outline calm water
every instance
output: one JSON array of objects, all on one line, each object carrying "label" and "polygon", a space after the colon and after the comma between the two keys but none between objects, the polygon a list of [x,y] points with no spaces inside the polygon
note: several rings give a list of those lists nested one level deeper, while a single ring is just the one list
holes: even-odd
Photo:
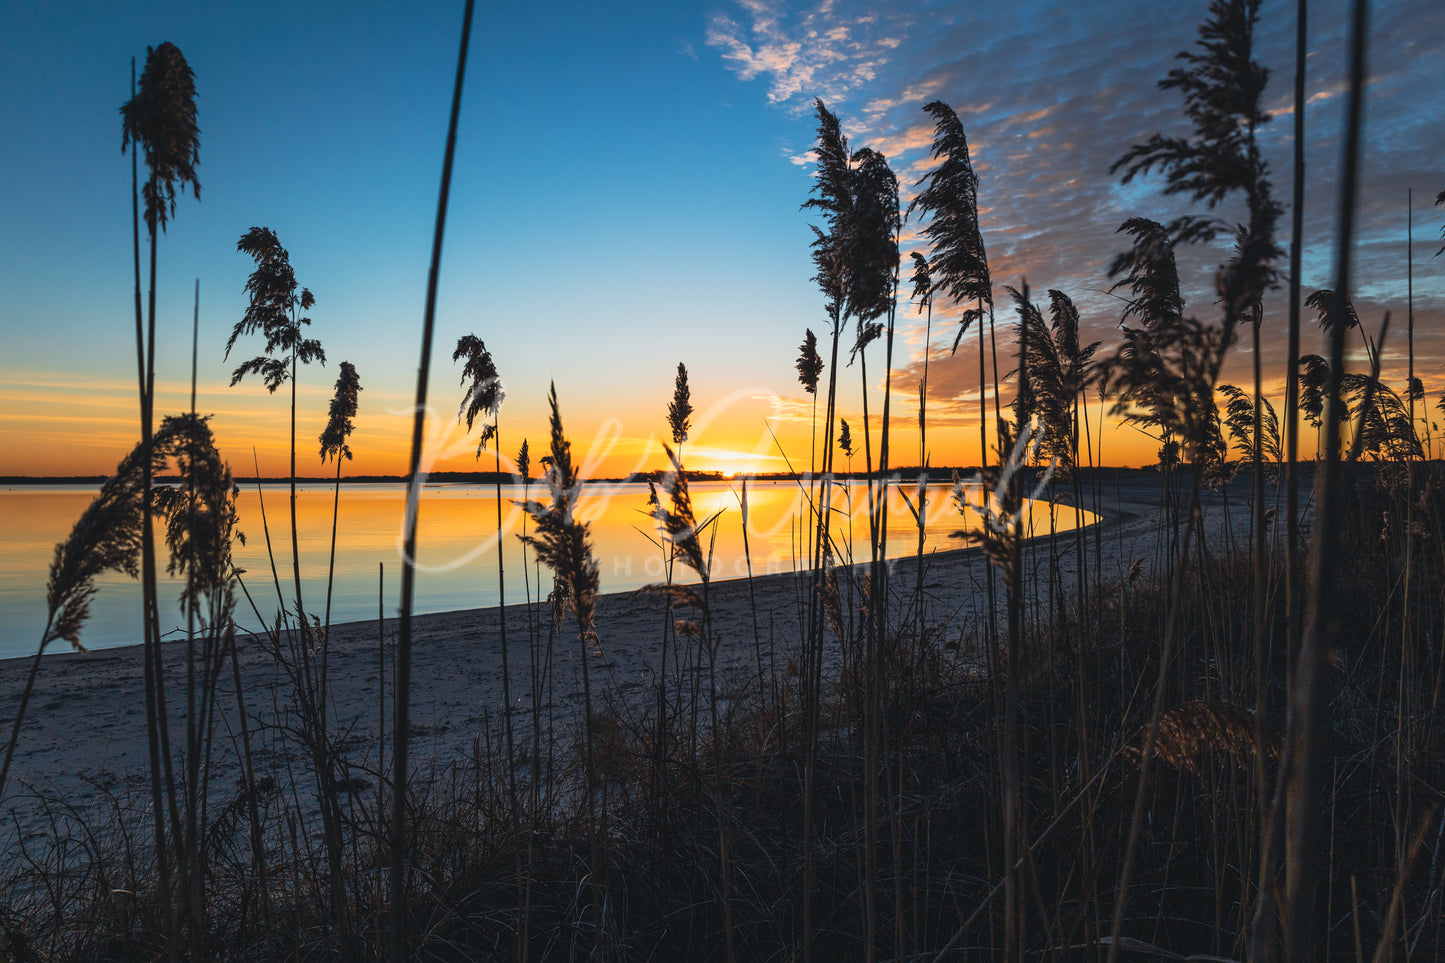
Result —
[{"label": "calm water", "polygon": [[[424,614],[497,604],[497,501],[492,486],[451,485],[425,488],[420,508],[416,611]],[[96,493],[90,486],[20,486],[0,491],[0,658],[32,654],[46,621],[45,585],[52,552]],[[399,485],[344,485],[341,490],[332,607],[333,623],[396,615],[402,567],[401,531],[406,488]],[[578,514],[590,523],[604,591],[631,590],[662,579],[663,561],[653,521],[646,515],[647,485],[597,485],[588,487]],[[274,618],[276,601],[262,520],[263,502],[282,587],[289,604],[292,586],[288,491],[285,485],[244,490],[238,505],[247,545],[235,547],[236,563],[263,616]],[[790,571],[805,554],[798,527],[806,522],[806,505],[797,482],[750,482],[747,536],[754,575]],[[332,490],[318,485],[297,490],[303,598],[308,612],[323,614],[332,522]],[[747,576],[739,485],[712,483],[691,486],[697,518],[716,517],[713,569],[715,579]],[[137,642],[139,638],[140,585],[121,574],[103,577],[81,640],[90,649]],[[962,547],[958,534],[979,522],[976,512],[960,515],[945,483],[928,487],[925,552]],[[522,497],[522,486],[503,486],[501,503],[509,603],[525,601],[519,535],[525,517],[514,501]],[[866,493],[860,481],[834,507],[834,533],[846,557],[850,532],[860,560],[867,557]],[[888,555],[913,554],[917,540],[914,515],[896,488],[890,501]],[[177,604],[180,582],[164,581],[162,587],[162,627],[184,632]],[[1037,530],[1049,530],[1048,504],[1034,503],[1032,522]],[[244,627],[256,627],[257,618],[239,594],[237,617]],[[1058,512],[1058,528],[1072,528],[1075,511],[1067,507]],[[546,485],[532,485],[529,496],[545,500]],[[674,578],[687,581],[692,574],[679,564]],[[541,581],[549,589],[551,580],[544,569]]]}]

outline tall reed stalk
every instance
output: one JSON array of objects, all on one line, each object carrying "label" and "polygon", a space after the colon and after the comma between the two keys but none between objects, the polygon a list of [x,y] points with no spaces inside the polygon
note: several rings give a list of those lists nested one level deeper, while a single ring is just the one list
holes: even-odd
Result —
[{"label": "tall reed stalk", "polygon": [[[1221,471],[1224,456],[1213,392],[1223,360],[1240,324],[1259,317],[1259,304],[1275,280],[1274,264],[1280,254],[1273,237],[1280,213],[1254,134],[1269,117],[1261,102],[1269,72],[1254,61],[1253,35],[1259,9],[1258,0],[1212,0],[1195,49],[1180,54],[1186,66],[1171,70],[1158,86],[1180,91],[1193,129],[1190,137],[1167,137],[1158,133],[1127,150],[1110,171],[1124,170],[1123,182],[1158,169],[1165,177],[1165,194],[1184,194],[1212,208],[1234,194],[1244,195],[1249,218],[1235,229],[1235,254],[1215,276],[1225,315],[1218,330],[1178,316],[1172,289],[1178,278],[1159,286],[1150,279],[1172,275],[1172,243],[1176,240],[1209,240],[1227,228],[1222,220],[1186,214],[1166,228],[1139,218],[1124,225],[1136,238],[1135,251],[1116,262],[1115,269],[1130,268],[1130,283],[1159,303],[1160,310],[1143,312],[1150,327],[1141,332],[1126,330],[1127,345],[1110,362],[1122,376],[1124,406],[1141,401],[1153,411],[1147,417],[1186,444],[1194,470],[1190,529],[1198,523],[1200,473]],[[1263,621],[1263,521],[1262,466],[1255,477],[1254,569],[1256,578],[1254,637],[1256,699],[1264,699],[1267,643]],[[1120,881],[1111,936],[1110,962],[1117,958],[1128,885],[1153,737],[1160,711],[1164,677],[1162,668]],[[1254,439],[1257,453],[1261,437],[1259,389],[1256,379]],[[1176,599],[1171,595],[1169,624],[1174,626]]]},{"label": "tall reed stalk", "polygon": [[[719,885],[722,910],[726,958],[731,963],[736,959],[732,913],[732,877],[729,853],[730,845],[724,790],[723,758],[725,733],[719,718],[716,667],[719,640],[713,628],[711,604],[711,553],[703,551],[700,536],[707,523],[699,524],[695,516],[680,455],[664,445],[671,467],[663,477],[661,486],[667,497],[666,505],[660,499],[654,515],[663,538],[677,553],[679,558],[698,575],[702,585],[702,596],[691,595],[692,603],[701,609],[703,621],[696,639],[708,659],[709,702],[713,772],[713,796],[717,830],[720,880]],[[680,384],[685,384],[684,369],[679,365]]]},{"label": "tall reed stalk", "polygon": [[[350,362],[342,361],[339,367],[339,375],[335,385],[335,392],[329,406],[328,423],[319,437],[320,457],[323,465],[329,456],[337,462],[333,496],[333,518],[328,567],[327,591],[323,634],[329,647],[332,596],[334,584],[336,545],[339,516],[339,486],[343,460],[350,461],[354,457],[347,441],[354,429],[354,422],[358,409],[358,392],[362,390],[355,367]],[[322,672],[323,685],[326,675],[324,661]]]},{"label": "tall reed stalk", "polygon": [[516,807],[515,772],[512,767],[515,749],[511,718],[512,708],[510,670],[506,616],[504,541],[502,535],[499,412],[505,394],[495,364],[483,341],[474,335],[466,335],[459,339],[452,357],[453,362],[466,358],[460,384],[466,386],[458,412],[458,420],[465,420],[468,433],[472,430],[479,415],[492,420],[483,424],[477,451],[478,460],[489,442],[493,444],[495,459],[496,538],[498,555],[498,614],[501,649],[504,704],[504,729],[506,742],[509,795],[511,806]]},{"label": "tall reed stalk", "polygon": [[804,963],[812,962],[814,934],[813,901],[815,788],[821,704],[824,566],[831,541],[831,497],[838,352],[840,334],[848,315],[848,289],[844,253],[853,201],[848,144],[837,118],[820,100],[814,101],[819,133],[813,152],[818,160],[818,175],[811,196],[803,208],[822,210],[828,231],[815,227],[812,259],[817,273],[814,277],[824,295],[830,324],[831,346],[827,369],[829,378],[818,495],[814,508],[818,525],[811,547],[811,591],[802,665],[805,726],[803,812],[803,866],[802,956]]},{"label": "tall reed stalk", "polygon": [[460,107],[475,0],[466,0],[465,4],[440,185],[422,325],[421,349],[409,460],[402,583],[397,652],[397,670],[394,674],[393,788],[389,869],[390,901],[389,955],[392,963],[401,963],[408,958],[406,879],[407,838],[406,831],[412,626],[419,499],[424,478],[421,463],[440,263],[444,235]]},{"label": "tall reed stalk", "polygon": [[[495,364],[483,341],[474,335],[466,335],[459,339],[452,357],[453,361],[466,359],[460,383],[466,387],[458,411],[458,420],[465,420],[467,431],[471,431],[478,416],[490,417],[491,421],[483,424],[476,455],[479,460],[489,440],[494,448],[494,491],[496,515],[495,535],[498,565],[498,620],[503,686],[503,720],[506,756],[505,763],[508,792],[509,820],[515,820],[518,807],[515,764],[515,744],[512,717],[513,708],[506,612],[505,573],[505,545],[502,529],[502,514],[499,412],[504,393]],[[514,848],[520,903],[521,871],[521,849]],[[520,936],[515,950],[519,959],[524,953],[520,937],[523,928],[519,919],[514,931]]]},{"label": "tall reed stalk", "polygon": [[[576,517],[577,502],[581,494],[581,481],[573,465],[571,447],[563,427],[554,384],[549,389],[551,455],[545,478],[550,494],[550,504],[528,501],[523,506],[534,522],[535,534],[525,538],[538,560],[552,571],[554,579],[577,623],[583,682],[584,792],[586,811],[591,814],[597,788],[593,729],[594,723],[589,661],[593,653],[601,651],[595,623],[595,607],[600,588],[600,570],[593,553],[589,525]],[[606,884],[606,856],[600,851],[606,825],[598,826],[599,819],[588,818],[590,873],[595,918],[594,947],[605,954],[607,941],[605,906]],[[600,816],[605,819],[605,807]]]},{"label": "tall reed stalk", "polygon": [[[145,67],[136,90],[132,61],[132,97],[121,107],[123,150],[133,145],[132,192],[136,335],[140,396],[141,445],[149,447],[153,440],[156,327],[156,289],[158,236],[174,213],[177,187],[183,195],[188,185],[198,201],[200,188],[195,169],[199,162],[199,137],[193,73],[180,50],[169,42],[148,48]],[[145,688],[156,856],[161,880],[170,959],[176,959],[176,932],[170,901],[169,863],[162,814],[169,811],[174,827],[179,824],[172,770],[160,640],[154,536],[147,517],[142,526],[141,569],[144,620]],[[136,152],[144,150],[149,174],[143,189],[150,255],[147,319],[143,336],[136,189]],[[149,458],[142,465],[142,505],[149,505],[153,480]],[[162,781],[167,805],[162,807]]]},{"label": "tall reed stalk", "polygon": [[1351,25],[1350,86],[1346,109],[1334,271],[1335,317],[1329,331],[1330,373],[1326,388],[1325,457],[1319,492],[1318,523],[1310,575],[1312,594],[1306,617],[1289,701],[1289,762],[1282,770],[1285,793],[1275,804],[1286,805],[1285,922],[1286,957],[1293,960],[1310,958],[1317,952],[1320,937],[1317,882],[1324,855],[1320,842],[1321,791],[1324,777],[1324,665],[1329,638],[1330,600],[1333,592],[1342,514],[1340,450],[1341,390],[1344,369],[1345,303],[1349,293],[1368,29],[1368,3],[1354,0]]}]

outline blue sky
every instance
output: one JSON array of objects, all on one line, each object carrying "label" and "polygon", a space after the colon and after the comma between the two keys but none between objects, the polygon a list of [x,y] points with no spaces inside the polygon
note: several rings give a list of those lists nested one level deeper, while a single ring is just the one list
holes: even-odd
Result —
[{"label": "blue sky", "polygon": [[[925,169],[931,126],[920,106],[937,97],[960,110],[980,173],[985,236],[996,282],[1063,288],[1080,304],[1096,337],[1108,338],[1118,306],[1102,292],[1119,222],[1135,213],[1163,218],[1181,209],[1148,180],[1121,188],[1107,169],[1127,146],[1155,131],[1181,132],[1177,96],[1154,85],[1193,38],[1205,4],[1023,2],[1005,15],[954,4],[748,3],[481,5],[474,30],[441,284],[434,384],[436,466],[467,468],[473,448],[448,423],[459,397],[449,349],[466,332],[485,339],[507,384],[503,447],[544,436],[546,382],[555,378],[570,430],[584,450],[599,431],[614,441],[608,471],[661,464],[655,448],[677,361],[687,362],[702,429],[693,441],[695,458],[737,465],[750,450],[771,456],[765,422],[805,455],[804,401],[791,369],[805,326],[822,332],[822,301],[809,281],[807,196],[814,96],[842,116],[854,144],[884,150],[907,188]],[[365,390],[357,437],[358,470],[400,472],[418,354],[421,311],[461,4],[428,4],[423,14],[375,3],[125,4],[73,2],[0,7],[0,114],[9,187],[0,203],[0,475],[109,470],[135,437],[128,158],[121,157],[118,108],[128,95],[130,58],[167,39],[181,47],[197,76],[201,129],[201,203],[185,196],[160,247],[161,403],[185,406],[193,283],[201,281],[200,401],[238,470],[256,445],[266,473],[281,470],[286,404],[250,382],[230,389],[221,346],[245,305],[242,287],[252,266],[234,244],[250,225],[269,225],[289,249],[297,276],[317,297],[312,329],[332,363],[301,377],[303,471],[340,359],[356,363]],[[1359,261],[1362,315],[1374,326],[1385,308],[1395,311],[1388,361],[1403,352],[1405,191],[1415,188],[1417,367],[1432,395],[1445,385],[1445,258],[1432,260],[1445,210],[1430,205],[1444,184],[1438,51],[1445,48],[1445,5],[1420,0],[1375,6]],[[1339,145],[1346,3],[1312,3],[1306,288],[1327,284]],[[945,315],[936,319],[930,423],[940,425],[938,462],[973,462],[977,374],[964,357],[943,361],[952,338]],[[1280,117],[1263,132],[1280,199],[1288,202],[1293,4],[1267,2],[1259,32],[1260,57],[1275,69],[1268,102]],[[1195,311],[1210,313],[1209,275],[1223,252],[1203,249],[1187,257]],[[923,352],[922,334],[906,309],[896,384],[906,387]],[[1272,333],[1282,331],[1283,290],[1268,305]],[[858,406],[855,368],[844,407]]]}]

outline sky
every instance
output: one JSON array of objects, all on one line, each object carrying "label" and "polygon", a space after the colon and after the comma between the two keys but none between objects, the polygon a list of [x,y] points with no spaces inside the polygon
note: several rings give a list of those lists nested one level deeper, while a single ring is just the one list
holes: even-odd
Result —
[{"label": "sky", "polygon": [[[677,363],[687,364],[695,413],[684,452],[689,467],[768,471],[808,465],[811,405],[792,368],[806,327],[826,338],[826,316],[809,257],[814,97],[841,117],[852,145],[884,152],[908,198],[930,164],[928,101],[940,98],[958,111],[970,139],[1000,322],[1011,320],[1004,284],[1063,289],[1081,307],[1087,339],[1115,343],[1121,303],[1109,294],[1108,262],[1127,245],[1114,231],[1131,215],[1164,220],[1190,208],[1149,177],[1122,186],[1108,166],[1152,132],[1186,133],[1177,94],[1155,84],[1194,41],[1205,2],[1025,0],[1009,9],[929,2],[718,2],[479,4],[467,72],[439,292],[425,468],[471,470],[477,443],[457,422],[460,368],[449,359],[460,336],[483,338],[506,386],[500,421],[502,454],[546,446],[548,385],[555,382],[566,430],[592,476],[658,468]],[[199,282],[198,403],[237,475],[286,473],[290,398],[250,379],[230,388],[229,371],[263,346],[243,337],[228,360],[223,345],[246,309],[245,280],[254,266],[235,243],[252,225],[274,229],[316,305],[309,315],[328,362],[302,369],[297,383],[298,474],[326,474],[315,452],[340,360],[354,363],[364,388],[347,473],[405,473],[436,201],[463,4],[71,2],[0,5],[0,159],[6,182],[0,213],[0,475],[106,474],[138,439],[128,156],[122,155],[118,109],[129,95],[131,61],[165,40],[180,46],[197,77],[201,199],[183,196],[158,248],[158,414],[189,407],[194,289]],[[1403,380],[1407,333],[1407,217],[1414,216],[1414,354],[1432,406],[1445,381],[1445,257],[1431,257],[1441,245],[1445,95],[1436,64],[1445,43],[1445,5],[1428,0],[1374,4],[1356,257],[1356,305],[1372,332],[1391,313],[1384,374]],[[1347,3],[1310,4],[1304,288],[1330,286],[1343,112]],[[974,334],[950,357],[958,311],[941,304],[933,315],[927,421],[932,465],[978,464],[978,375]],[[1273,71],[1266,99],[1275,120],[1260,131],[1278,199],[1290,201],[1294,4],[1265,0],[1257,33],[1258,56]],[[894,442],[917,463],[917,384],[926,350],[922,317],[901,304],[893,379]],[[1213,318],[1212,278],[1222,246],[1180,252],[1189,311]],[[1268,297],[1262,352],[1268,390],[1282,393],[1286,290]],[[1147,464],[1158,444],[1131,427],[1104,432],[1105,463]],[[861,423],[860,369],[839,371],[842,417]],[[875,425],[885,366],[875,348],[868,367]],[[1224,380],[1248,383],[1248,348],[1234,352]],[[923,248],[913,220],[904,226],[903,254]],[[1322,344],[1311,324],[1304,349]]]}]

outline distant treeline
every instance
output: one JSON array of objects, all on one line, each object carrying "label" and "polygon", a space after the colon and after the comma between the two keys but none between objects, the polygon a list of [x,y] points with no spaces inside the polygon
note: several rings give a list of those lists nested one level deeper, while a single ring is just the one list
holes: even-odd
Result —
[{"label": "distant treeline", "polygon": [[[432,484],[481,484],[512,483],[518,476],[507,472],[432,472],[426,478]],[[102,485],[110,476],[93,475],[89,476],[0,476],[0,486],[35,485]],[[1082,478],[1151,477],[1161,474],[1158,464],[1135,468],[1127,467],[1078,468],[1078,472]],[[406,475],[367,475],[341,476],[340,484],[406,484]],[[966,479],[979,469],[975,466],[946,466],[929,468],[929,481],[934,482],[952,481],[955,472]],[[633,473],[627,476],[584,479],[588,482],[617,483],[635,483],[658,482],[665,472],[660,471]],[[754,472],[739,476],[756,481],[798,481],[801,474],[794,472]],[[289,483],[289,476],[237,477],[235,481],[239,486]],[[689,471],[685,473],[690,482],[730,481],[724,473],[717,471]],[[916,466],[891,469],[890,476],[916,481],[920,470]],[[335,484],[336,478],[297,476],[297,484]],[[861,472],[834,472],[832,478],[865,480],[871,473]],[[156,476],[157,484],[175,484],[182,481],[180,476]],[[1047,466],[1035,466],[1034,471],[1043,471]],[[1238,463],[1243,468],[1247,463],[1241,459]]]}]

